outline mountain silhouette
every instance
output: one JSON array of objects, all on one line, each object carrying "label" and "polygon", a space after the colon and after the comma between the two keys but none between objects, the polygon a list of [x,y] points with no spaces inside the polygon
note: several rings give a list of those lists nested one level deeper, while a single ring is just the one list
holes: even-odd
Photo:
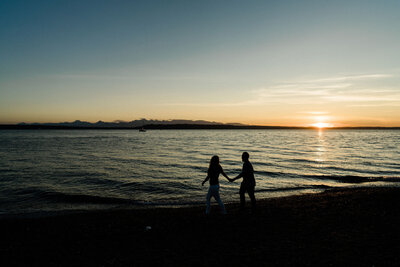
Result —
[{"label": "mountain silhouette", "polygon": [[140,120],[126,121],[118,120],[111,122],[98,121],[94,123],[85,121],[77,120],[70,122],[48,123],[20,123],[17,125],[24,126],[29,126],[27,125],[36,126],[64,127],[83,128],[132,128],[143,127],[152,125],[165,126],[188,125],[219,126],[227,125],[234,126],[244,126],[243,124],[237,123],[229,123],[225,124],[220,122],[201,120],[185,120],[181,119],[167,120],[138,119]]}]

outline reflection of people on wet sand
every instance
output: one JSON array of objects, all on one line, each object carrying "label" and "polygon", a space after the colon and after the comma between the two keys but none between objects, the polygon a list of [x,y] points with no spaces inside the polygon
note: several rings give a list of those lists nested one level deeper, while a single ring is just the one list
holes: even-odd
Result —
[{"label": "reflection of people on wet sand", "polygon": [[229,177],[225,174],[220,164],[219,163],[219,157],[217,156],[213,156],[210,161],[209,169],[208,170],[208,174],[204,181],[202,183],[203,186],[205,182],[209,180],[210,184],[206,199],[207,201],[206,214],[209,214],[210,210],[210,201],[212,196],[215,198],[219,205],[223,214],[227,214],[223,203],[221,199],[220,200],[219,189],[219,182],[218,178],[220,173],[230,181]]},{"label": "reflection of people on wet sand", "polygon": [[252,209],[254,210],[256,206],[256,201],[254,193],[255,186],[255,182],[254,173],[253,167],[249,160],[249,155],[247,152],[243,152],[242,156],[243,166],[242,171],[238,176],[233,179],[229,180],[232,182],[240,178],[244,178],[241,184],[239,193],[240,195],[241,208],[244,209],[245,207],[245,193],[247,192],[251,200]]}]

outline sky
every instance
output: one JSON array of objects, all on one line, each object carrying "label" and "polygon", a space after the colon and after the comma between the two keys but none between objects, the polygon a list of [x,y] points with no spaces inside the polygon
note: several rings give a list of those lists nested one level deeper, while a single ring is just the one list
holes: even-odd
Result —
[{"label": "sky", "polygon": [[35,1],[1,0],[0,5],[0,123],[39,122],[58,122],[80,120],[93,122],[122,120],[129,121],[142,118],[163,120],[174,119],[202,120],[260,125],[305,126],[315,125],[328,126],[400,126],[400,0],[276,1],[192,1],[154,0],[138,1],[65,0]]}]

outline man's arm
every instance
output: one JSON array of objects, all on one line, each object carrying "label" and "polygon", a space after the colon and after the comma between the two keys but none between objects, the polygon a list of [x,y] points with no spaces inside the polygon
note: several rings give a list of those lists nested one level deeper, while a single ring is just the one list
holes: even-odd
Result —
[{"label": "man's arm", "polygon": [[232,182],[243,177],[243,170],[238,176],[230,180],[232,181]]},{"label": "man's arm", "polygon": [[249,169],[249,165],[245,163],[243,164],[242,171],[238,176],[231,180],[234,181],[241,178],[245,175],[248,175],[250,171],[253,171]]}]

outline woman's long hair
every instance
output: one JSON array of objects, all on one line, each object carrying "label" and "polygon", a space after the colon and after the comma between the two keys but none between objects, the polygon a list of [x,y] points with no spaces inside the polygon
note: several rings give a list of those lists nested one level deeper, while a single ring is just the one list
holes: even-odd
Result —
[{"label": "woman's long hair", "polygon": [[211,158],[209,166],[208,173],[210,173],[210,171],[213,172],[211,171],[216,170],[219,165],[219,157],[215,155]]}]

